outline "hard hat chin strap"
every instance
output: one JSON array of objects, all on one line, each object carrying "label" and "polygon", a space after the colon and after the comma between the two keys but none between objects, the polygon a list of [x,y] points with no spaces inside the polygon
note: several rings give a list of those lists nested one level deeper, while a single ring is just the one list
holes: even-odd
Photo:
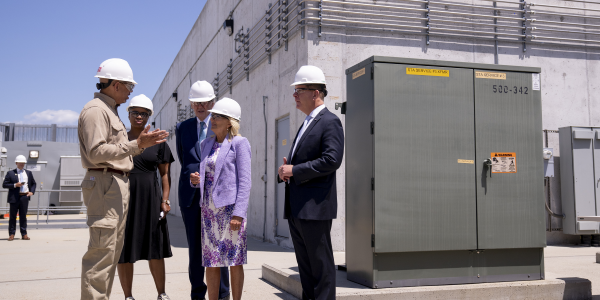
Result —
[{"label": "hard hat chin strap", "polygon": [[110,86],[113,80],[114,79],[109,79],[107,83],[96,83],[96,86],[98,90],[101,90],[106,88]]}]

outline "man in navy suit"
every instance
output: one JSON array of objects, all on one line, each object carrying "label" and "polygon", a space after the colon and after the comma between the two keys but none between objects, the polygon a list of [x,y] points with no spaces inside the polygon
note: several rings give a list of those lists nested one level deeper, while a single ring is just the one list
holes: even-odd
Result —
[{"label": "man in navy suit", "polygon": [[[204,282],[204,269],[202,263],[200,191],[192,186],[190,180],[190,174],[199,171],[201,153],[200,144],[205,138],[214,134],[210,128],[210,114],[209,110],[213,108],[216,98],[212,85],[205,81],[197,81],[191,86],[189,98],[196,117],[188,119],[176,125],[176,147],[178,159],[181,166],[178,194],[180,207],[186,231],[189,255],[189,266],[188,270],[191,287],[191,299],[204,299],[208,288]],[[221,270],[221,281],[219,293],[219,299],[229,299],[229,275],[228,268],[224,266]]]},{"label": "man in navy suit", "polygon": [[9,237],[8,241],[13,241],[16,230],[16,221],[17,211],[19,214],[19,218],[20,230],[23,240],[30,240],[27,234],[27,221],[26,216],[30,199],[31,196],[35,193],[36,183],[31,171],[24,169],[26,158],[22,155],[18,155],[15,160],[17,168],[8,172],[5,177],[3,184],[3,188],[9,189],[7,201],[10,205],[9,232]]},{"label": "man in navy suit", "polygon": [[337,215],[336,170],[340,167],[343,155],[344,135],[341,120],[324,106],[324,98],[327,94],[325,77],[322,71],[314,66],[304,66],[296,73],[294,95],[297,108],[307,115],[295,138],[288,159],[284,157],[283,162],[278,171],[280,181],[286,181],[284,215],[288,222],[297,260],[303,292],[302,299],[333,300],[336,296],[336,284],[335,268],[330,233],[333,220]]}]

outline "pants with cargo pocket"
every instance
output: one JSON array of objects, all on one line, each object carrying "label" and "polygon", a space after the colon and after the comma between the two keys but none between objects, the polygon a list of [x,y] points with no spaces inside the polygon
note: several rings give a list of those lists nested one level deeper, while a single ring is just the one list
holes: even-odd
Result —
[{"label": "pants with cargo pocket", "polygon": [[129,201],[129,180],[127,176],[110,172],[96,171],[87,171],[82,184],[82,190],[84,202],[87,207],[87,214],[90,237],[87,251],[82,258],[81,300],[109,299],[116,269],[123,247],[125,226]]}]

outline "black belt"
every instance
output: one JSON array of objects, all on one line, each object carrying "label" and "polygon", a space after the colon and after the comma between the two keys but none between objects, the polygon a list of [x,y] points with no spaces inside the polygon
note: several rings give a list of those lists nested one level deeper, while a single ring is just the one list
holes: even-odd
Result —
[{"label": "black belt", "polygon": [[123,172],[125,171],[118,170],[111,168],[89,168],[88,171],[100,171],[104,172],[105,170],[109,172],[116,173],[122,175],[128,175],[128,172]]}]

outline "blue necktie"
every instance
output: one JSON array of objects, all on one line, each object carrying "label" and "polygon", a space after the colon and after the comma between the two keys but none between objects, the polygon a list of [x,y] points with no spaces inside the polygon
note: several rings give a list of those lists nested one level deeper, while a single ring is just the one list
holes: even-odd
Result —
[{"label": "blue necktie", "polygon": [[199,135],[198,141],[201,143],[206,137],[206,135],[204,131],[205,124],[206,123],[202,121],[201,123],[200,121],[200,131],[198,137]]},{"label": "blue necktie", "polygon": [[[19,182],[24,182],[24,178],[23,178],[24,176],[23,175],[24,171],[20,171],[22,172],[19,172]],[[20,187],[20,193],[25,193],[25,187],[24,185]]]}]

